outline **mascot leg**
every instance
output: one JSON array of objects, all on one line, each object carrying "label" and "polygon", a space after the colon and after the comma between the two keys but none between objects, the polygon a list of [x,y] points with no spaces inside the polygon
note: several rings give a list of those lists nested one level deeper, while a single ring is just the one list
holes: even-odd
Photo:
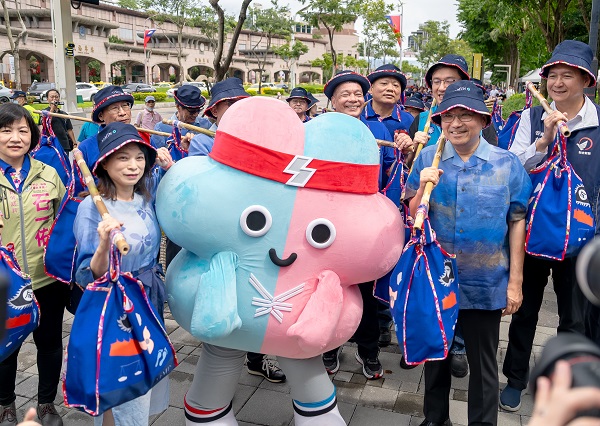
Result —
[{"label": "mascot leg", "polygon": [[294,409],[294,422],[296,426],[337,426],[346,425],[338,410],[335,388],[328,376],[320,356],[308,359],[293,359],[278,357],[279,364],[285,373],[288,381],[290,383]]},{"label": "mascot leg", "polygon": [[216,426],[238,426],[233,412],[231,402],[237,387],[240,375],[247,352],[203,343],[200,357],[197,364],[192,384],[184,399],[186,426],[196,426],[200,424],[208,424]]}]

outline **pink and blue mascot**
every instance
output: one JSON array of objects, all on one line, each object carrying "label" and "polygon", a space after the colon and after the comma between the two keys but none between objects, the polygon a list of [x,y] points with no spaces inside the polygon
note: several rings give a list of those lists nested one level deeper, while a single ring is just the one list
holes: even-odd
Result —
[{"label": "pink and blue mascot", "polygon": [[402,251],[404,228],[397,207],[378,191],[379,160],[378,147],[368,128],[357,119],[338,113],[325,114],[303,125],[293,110],[283,102],[266,98],[247,98],[232,105],[221,120],[209,157],[189,157],[177,162],[162,179],[157,194],[157,215],[165,234],[183,249],[169,266],[166,279],[169,306],[174,317],[181,326],[204,343],[192,384],[185,397],[186,424],[237,425],[231,405],[247,350],[276,356],[290,383],[296,425],[345,425],[338,411],[334,387],[327,375],[319,355],[346,342],[358,327],[362,312],[362,299],[357,284],[381,277],[394,267]]}]

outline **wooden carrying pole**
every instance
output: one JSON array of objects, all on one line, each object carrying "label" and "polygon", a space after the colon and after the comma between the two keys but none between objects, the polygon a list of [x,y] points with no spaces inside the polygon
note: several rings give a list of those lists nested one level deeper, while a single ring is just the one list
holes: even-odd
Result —
[{"label": "wooden carrying pole", "polygon": [[[423,131],[426,134],[428,134],[430,127],[431,123],[431,119],[433,108],[436,106],[437,100],[434,98],[428,113],[428,117],[425,124]],[[412,170],[414,164],[422,149],[424,145],[425,144],[419,143],[416,149],[416,150],[411,166],[409,170],[409,175]]]},{"label": "wooden carrying pole", "polygon": [[177,120],[172,120],[164,119],[163,118],[162,123],[173,126],[174,125],[175,125],[179,128],[184,128],[191,131],[199,133],[202,133],[207,135],[213,137],[215,136],[215,132],[196,126]]},{"label": "wooden carrying pole", "polygon": [[[414,228],[418,229],[422,229],[424,220],[428,210],[430,197],[433,190],[434,186],[432,182],[428,182],[425,187],[421,201],[420,206],[426,207],[423,210],[419,209],[416,215],[414,224]],[[442,131],[437,143],[437,147],[431,167],[438,168],[445,145],[446,139]]]},{"label": "wooden carrying pole", "polygon": [[[99,193],[92,175],[88,167],[83,158],[82,153],[79,149],[75,148],[72,152],[75,159],[82,173],[85,183],[103,220],[109,218],[110,215]],[[123,235],[121,232],[117,232],[114,237],[114,243],[122,255],[125,255],[129,252],[130,248]]]},{"label": "wooden carrying pole", "polygon": [[[538,100],[542,106],[544,108],[545,112],[549,114],[553,112],[553,111],[548,102],[540,93],[530,81],[526,81],[526,87],[532,94]],[[571,133],[564,121],[560,121],[558,124],[558,130],[566,137],[570,137]]]},{"label": "wooden carrying pole", "polygon": [[[47,111],[35,110],[32,112],[42,115],[46,114],[57,117],[61,118],[77,120],[81,121],[94,123],[94,121],[88,118],[84,117],[75,116],[67,114],[54,113]],[[137,130],[142,132],[156,135],[161,136],[165,136],[169,137],[172,134],[165,132],[157,131],[134,126]]]}]

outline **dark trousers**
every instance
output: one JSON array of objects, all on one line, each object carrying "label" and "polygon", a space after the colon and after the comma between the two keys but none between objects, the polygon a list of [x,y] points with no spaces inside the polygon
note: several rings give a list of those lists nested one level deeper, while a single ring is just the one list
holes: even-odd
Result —
[{"label": "dark trousers", "polygon": [[[40,308],[40,320],[39,327],[33,331],[33,339],[37,349],[37,367],[39,376],[38,391],[38,404],[53,402],[56,396],[59,382],[63,356],[62,335],[62,325],[64,311],[68,294],[68,286],[60,282],[55,282],[34,292]],[[9,357],[0,363],[0,405],[8,405],[16,400],[15,385],[17,370],[17,358],[21,347],[18,347]]]},{"label": "dark trousers", "polygon": [[508,380],[508,385],[521,391],[527,387],[529,375],[529,364],[539,313],[543,299],[544,291],[551,269],[554,289],[557,299],[559,319],[558,332],[569,332],[584,333],[584,297],[577,283],[575,273],[576,257],[558,261],[546,260],[526,255],[524,263],[523,286],[523,301],[519,310],[513,315],[509,329],[509,340],[502,371]]},{"label": "dark trousers", "polygon": [[165,263],[167,268],[175,256],[180,252],[181,248],[181,247],[172,242],[169,238],[166,238],[165,255]]},{"label": "dark trousers", "polygon": [[[380,302],[373,296],[374,281],[370,281],[358,285],[363,301],[363,311],[360,323],[351,340],[358,345],[358,352],[362,358],[373,359],[377,357],[379,353],[379,348],[378,344],[380,331],[378,314]],[[325,353],[330,354],[335,353],[338,349],[334,349]]]},{"label": "dark trousers", "polygon": [[[501,310],[488,311],[484,310],[460,310],[458,320],[464,339],[470,372],[468,392],[468,417],[469,425],[497,425],[498,397],[498,388],[499,384],[496,357],[499,340],[499,333],[501,314]],[[428,421],[441,423],[449,418],[449,395],[451,387],[451,356],[444,360],[425,362],[425,381],[424,414]]]}]

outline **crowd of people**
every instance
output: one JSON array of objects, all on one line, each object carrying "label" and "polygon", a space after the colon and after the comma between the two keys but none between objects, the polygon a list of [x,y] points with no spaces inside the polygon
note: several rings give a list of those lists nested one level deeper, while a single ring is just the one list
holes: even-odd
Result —
[{"label": "crowd of people", "polygon": [[[566,145],[569,161],[583,182],[593,212],[597,217],[600,188],[600,146],[592,142],[600,137],[600,107],[584,95],[584,88],[596,85],[591,49],[583,43],[569,40],[558,45],[540,73],[553,100],[551,114],[538,107],[524,110],[515,129],[515,138],[509,150],[500,149],[486,100],[509,98],[514,92],[511,86],[505,91],[470,78],[467,63],[461,55],[447,54],[429,68],[425,77],[426,87],[407,87],[407,79],[397,67],[386,63],[366,76],[350,71],[339,71],[323,87],[334,111],[360,121],[378,141],[388,142],[379,147],[378,190],[398,207],[405,221],[419,209],[426,185],[434,185],[429,202],[429,218],[443,249],[456,255],[460,294],[455,336],[447,358],[425,362],[424,420],[420,426],[451,425],[449,399],[452,378],[469,375],[468,413],[469,425],[497,425],[499,406],[508,411],[520,410],[522,393],[529,383],[529,362],[544,290],[550,276],[557,297],[559,320],[558,331],[584,334],[600,344],[599,310],[584,299],[575,276],[576,255],[557,261],[525,253],[527,213],[533,189],[529,173],[552,155],[559,123],[566,123],[571,132]],[[70,120],[52,115],[52,128],[66,155],[77,146],[98,182],[98,188],[111,217],[101,218],[91,196],[82,199],[73,227],[77,242],[76,281],[84,286],[108,272],[111,231],[120,229],[135,249],[123,259],[122,268],[138,277],[140,271],[158,270],[161,230],[154,207],[157,183],[174,162],[170,150],[175,140],[186,156],[210,156],[221,120],[233,104],[250,96],[236,77],[213,84],[209,104],[196,86],[184,85],[175,91],[174,120],[211,131],[200,133],[164,124],[153,96],[147,96],[143,108],[132,122],[133,97],[116,85],[103,88],[94,96],[93,122],[82,129],[77,144]],[[4,219],[3,244],[13,243],[20,266],[30,277],[41,314],[39,327],[33,332],[39,374],[37,415],[43,426],[62,426],[62,420],[54,405],[63,358],[62,323],[69,287],[45,274],[42,257],[48,234],[66,190],[53,168],[29,156],[40,138],[39,119],[26,104],[24,92],[14,91],[15,103],[0,105],[0,170],[1,212]],[[210,362],[235,355],[237,363],[245,361],[248,371],[277,384],[286,381],[286,372],[267,354],[226,350],[207,343],[185,400],[186,424],[237,425],[230,406],[211,406],[214,395],[207,395],[205,380],[229,380],[235,387],[237,370],[210,372]],[[363,306],[362,317],[351,340],[357,344],[355,356],[367,380],[381,379],[385,373],[379,358],[380,348],[390,344],[394,322],[388,305],[373,296],[374,281],[358,283]],[[600,405],[595,389],[579,397],[569,397],[570,374],[566,365],[558,363],[556,388],[541,378],[532,424],[566,424],[576,414],[575,406]],[[156,388],[95,418],[96,425],[147,425],[149,416],[167,408],[168,386],[161,399],[150,399]],[[17,426],[15,385],[19,348],[0,363],[0,426]],[[296,425],[344,424],[335,404],[335,390],[332,399],[306,407],[295,400]],[[318,101],[307,89],[296,87],[285,100],[303,124],[318,117]],[[509,383],[500,390],[497,356],[501,316],[512,315],[507,351],[501,368]],[[321,354],[322,367],[331,376],[339,370],[341,346]],[[145,289],[160,315],[166,299],[160,279]],[[61,113],[59,92],[53,89],[48,95],[50,113]],[[167,241],[167,269],[182,247]],[[441,135],[446,141],[437,167],[431,167]],[[151,129],[174,136],[152,135],[138,129]],[[415,368],[403,359],[399,365],[404,369]],[[155,164],[162,170],[153,174]],[[30,412],[25,420],[34,420]]]}]

